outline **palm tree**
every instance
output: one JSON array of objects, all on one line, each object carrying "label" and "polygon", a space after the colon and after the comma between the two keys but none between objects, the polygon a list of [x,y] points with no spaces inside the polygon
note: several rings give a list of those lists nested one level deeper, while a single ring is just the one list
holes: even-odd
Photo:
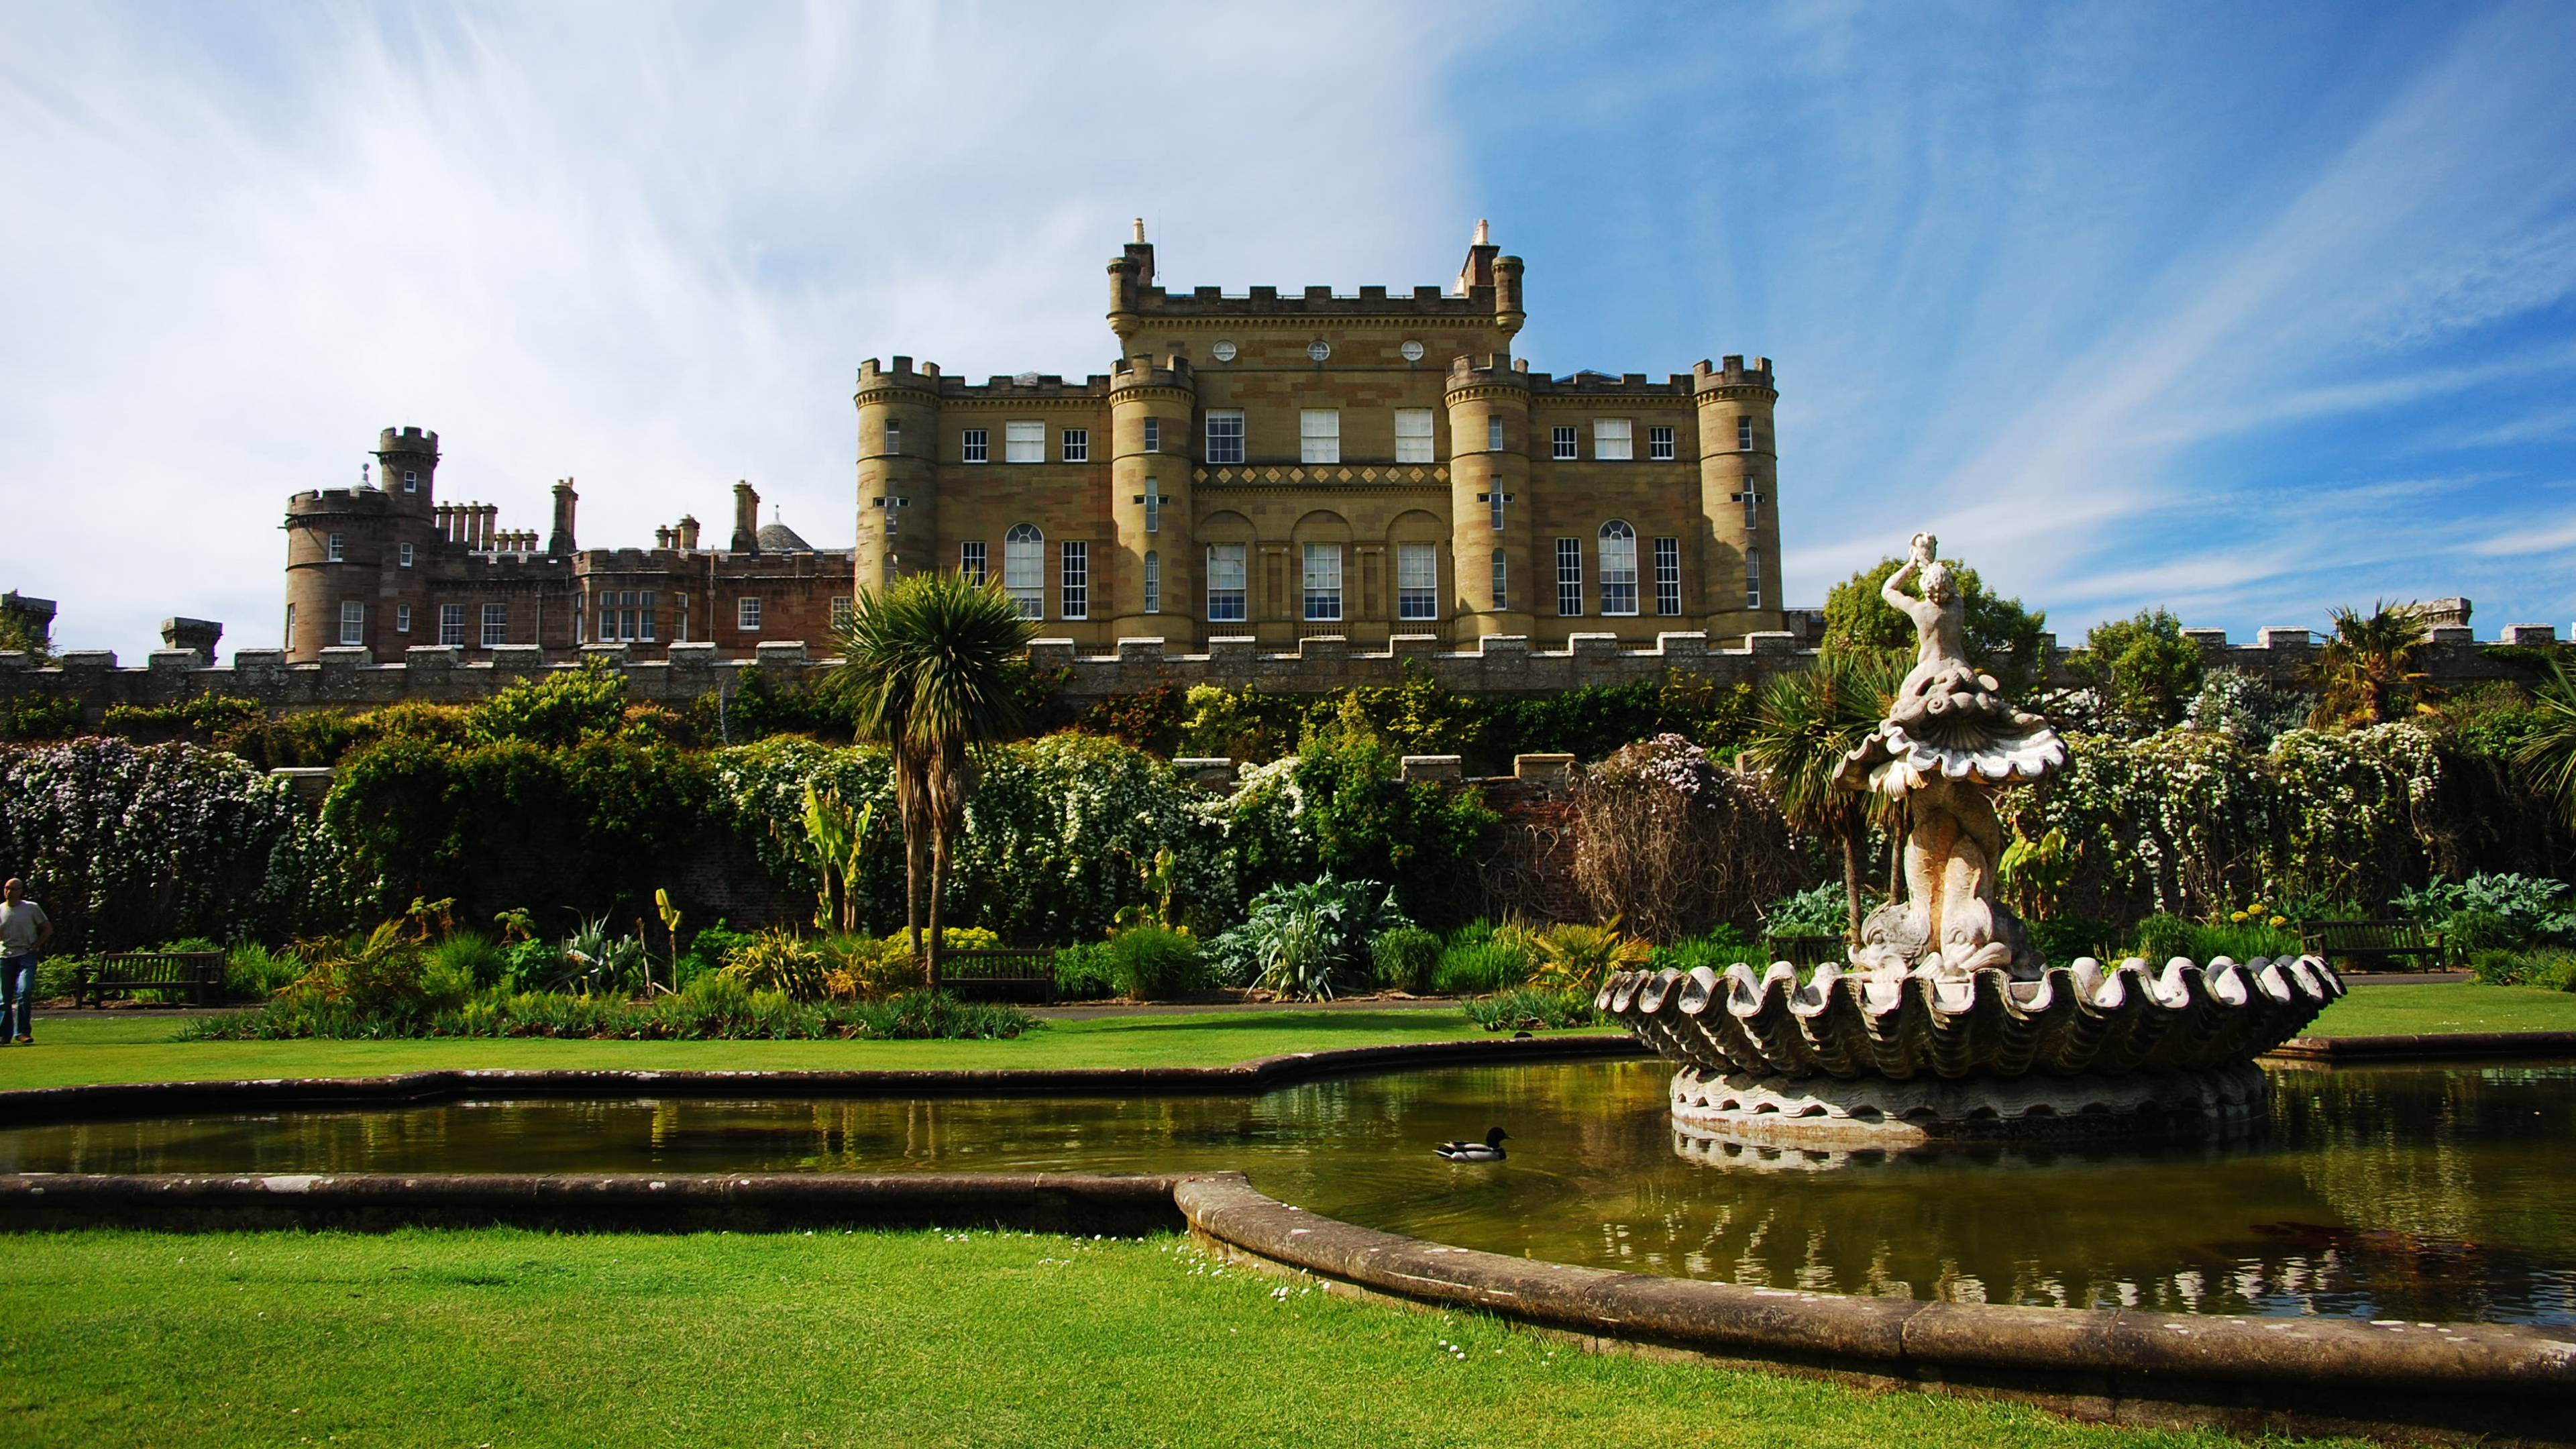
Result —
[{"label": "palm tree", "polygon": [[2576,686],[2553,659],[2548,666],[2550,678],[2532,691],[2537,719],[2516,751],[2516,762],[2532,786],[2552,798],[2570,828],[2576,828]]},{"label": "palm tree", "polygon": [[1859,942],[1861,923],[1860,855],[1873,798],[1836,785],[1838,765],[1881,721],[1908,664],[1901,653],[1836,651],[1821,653],[1812,667],[1799,673],[1776,675],[1765,687],[1753,736],[1744,756],[1765,775],[1791,825],[1838,841],[1843,857],[1850,942]]},{"label": "palm tree", "polygon": [[2386,724],[2410,711],[2425,675],[2412,669],[2416,650],[2426,638],[2427,625],[2411,605],[2399,606],[2381,599],[2367,616],[2349,607],[2332,611],[2334,630],[2311,667],[2311,680],[2322,696],[2311,716],[2312,726]]},{"label": "palm tree", "polygon": [[998,584],[978,584],[957,573],[924,573],[857,596],[850,619],[835,631],[844,656],[834,682],[849,692],[859,737],[885,742],[891,750],[898,810],[906,841],[907,928],[915,958],[924,961],[929,984],[938,985],[942,952],[942,903],[954,840],[963,829],[966,804],[975,784],[971,748],[1010,737],[1023,715],[1006,666],[1026,649],[1036,629]]}]

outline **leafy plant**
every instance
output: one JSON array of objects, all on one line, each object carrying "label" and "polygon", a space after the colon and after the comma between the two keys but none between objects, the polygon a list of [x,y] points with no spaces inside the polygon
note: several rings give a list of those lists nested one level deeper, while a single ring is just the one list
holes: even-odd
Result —
[{"label": "leafy plant", "polygon": [[729,952],[722,971],[753,991],[778,991],[795,1000],[818,1000],[829,994],[824,977],[830,968],[822,952],[787,929],[770,928]]},{"label": "leafy plant", "polygon": [[1813,935],[1843,935],[1847,920],[1846,887],[1841,883],[1827,882],[1813,887],[1779,896],[1764,906],[1760,913],[1766,936]]},{"label": "leafy plant", "polygon": [[2136,955],[2146,960],[2151,967],[2160,968],[2173,957],[2190,957],[2194,951],[2198,929],[2192,922],[2169,913],[2156,913],[2141,920],[2136,931]]},{"label": "leafy plant", "polygon": [[[1743,757],[1761,774],[1791,826],[1834,842],[1841,854],[1844,919],[1829,925],[1814,925],[1811,934],[1840,934],[1857,943],[1864,909],[1861,857],[1872,809],[1887,809],[1885,797],[1845,789],[1836,780],[1843,760],[1876,728],[1903,677],[1903,656],[1883,651],[1860,654],[1827,650],[1804,673],[1777,675],[1764,689],[1761,712]],[[1874,606],[1896,617],[1882,599]]]},{"label": "leafy plant", "polygon": [[1438,934],[1416,926],[1402,926],[1387,930],[1378,936],[1372,946],[1372,957],[1378,984],[1392,989],[1419,993],[1431,988],[1442,956],[1444,943]]},{"label": "leafy plant", "polygon": [[1343,880],[1327,875],[1303,884],[1271,887],[1254,899],[1246,922],[1207,943],[1208,954],[1223,979],[1247,980],[1292,999],[1325,999],[1364,980],[1372,965],[1371,944],[1382,931],[1409,923],[1388,886],[1372,880]]},{"label": "leafy plant", "polygon": [[2567,882],[2512,873],[2481,873],[2460,881],[2438,881],[2399,893],[2393,905],[2402,914],[2458,936],[2461,916],[2473,914],[2492,918],[2502,939],[2493,944],[2518,946],[2542,940],[2576,941],[2576,901]]},{"label": "leafy plant", "polygon": [[2164,609],[2141,610],[2131,619],[2098,623],[2088,632],[2085,645],[2067,656],[2067,672],[2102,697],[2109,719],[2126,733],[2147,734],[2175,724],[2201,691],[2202,669],[2198,645],[2182,635],[2180,620]]},{"label": "leafy plant", "polygon": [[1702,935],[1656,948],[1645,962],[1645,969],[1657,971],[1668,969],[1689,973],[1703,966],[1722,974],[1731,964],[1746,964],[1758,970],[1762,967],[1760,943],[1732,925],[1722,925]]},{"label": "leafy plant", "polygon": [[1591,1024],[1597,1018],[1589,996],[1576,996],[1558,990],[1532,987],[1505,991],[1493,996],[1469,1001],[1461,1009],[1486,1031],[1533,1031],[1572,1028]]},{"label": "leafy plant", "polygon": [[1105,944],[1110,978],[1121,994],[1136,1000],[1164,999],[1205,985],[1200,943],[1189,931],[1156,925],[1141,925],[1114,932]]},{"label": "leafy plant", "polygon": [[595,656],[584,660],[580,669],[556,671],[521,679],[503,688],[471,711],[467,723],[468,738],[479,745],[515,741],[557,748],[570,747],[587,738],[615,735],[624,722],[627,684],[624,671]]},{"label": "leafy plant", "polygon": [[556,984],[559,990],[568,988],[579,994],[622,992],[638,987],[647,958],[642,940],[635,936],[612,936],[605,916],[584,922],[559,948],[563,966]]},{"label": "leafy plant", "polygon": [[2322,695],[2310,718],[2316,728],[2394,724],[2415,713],[2425,692],[2425,675],[2415,667],[2417,652],[2426,637],[2427,624],[2411,606],[2400,606],[2381,599],[2367,615],[2346,606],[2332,610],[2332,631],[2310,668],[2310,681]]},{"label": "leafy plant", "polygon": [[1636,969],[1647,961],[1653,950],[1648,942],[1621,934],[1616,919],[1599,926],[1560,922],[1540,932],[1537,938],[1539,961],[1531,981],[1532,986],[1588,1000],[1612,973]]}]

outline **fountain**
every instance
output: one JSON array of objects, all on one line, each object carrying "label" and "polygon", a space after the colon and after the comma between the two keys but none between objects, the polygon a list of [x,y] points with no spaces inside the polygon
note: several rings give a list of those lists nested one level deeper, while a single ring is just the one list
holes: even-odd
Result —
[{"label": "fountain", "polygon": [[2040,780],[2065,765],[2065,746],[2044,718],[2012,708],[1964,656],[1964,604],[1930,534],[1918,534],[1881,596],[1916,623],[1918,656],[1878,727],[1839,764],[1836,785],[1901,800],[1911,821],[1902,856],[1904,894],[1870,913],[1847,965],[1825,964],[1802,986],[1792,965],[1613,974],[1596,1003],[1679,1068],[1671,1085],[1671,1111],[1684,1138],[1894,1148],[1941,1139],[2054,1138],[2141,1133],[2208,1135],[2252,1130],[2265,1120],[2267,1080],[2252,1059],[2296,1033],[2345,989],[2321,958],[2101,963],[2086,957],[2060,967],[2043,963],[2018,918],[1993,895],[2003,835],[1993,800],[2003,787]]}]

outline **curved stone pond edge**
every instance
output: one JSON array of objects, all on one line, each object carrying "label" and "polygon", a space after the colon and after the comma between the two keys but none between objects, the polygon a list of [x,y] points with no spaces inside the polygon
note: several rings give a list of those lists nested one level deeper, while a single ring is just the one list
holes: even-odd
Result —
[{"label": "curved stone pond edge", "polygon": [[712,1175],[0,1175],[0,1232],[122,1227],[163,1231],[342,1230],[509,1225],[564,1231],[786,1231],[804,1228],[986,1227],[1123,1236],[1186,1228],[1200,1244],[1253,1267],[1319,1278],[1329,1290],[1439,1310],[1484,1312],[1572,1338],[1588,1349],[1679,1356],[1892,1386],[2023,1400],[2077,1419],[2144,1425],[2211,1425],[2239,1433],[2356,1434],[2398,1442],[2479,1438],[2489,1443],[2576,1443],[2576,1344],[2547,1330],[2479,1324],[2375,1324],[2312,1318],[2236,1318],[1917,1301],[1769,1289],[1562,1265],[1437,1244],[1328,1219],[1259,1194],[1241,1173],[1171,1176],[775,1173]]}]

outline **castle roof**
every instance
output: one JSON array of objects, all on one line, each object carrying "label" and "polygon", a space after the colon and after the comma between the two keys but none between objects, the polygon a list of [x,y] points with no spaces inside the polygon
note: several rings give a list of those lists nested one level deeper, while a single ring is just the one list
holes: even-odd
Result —
[{"label": "castle roof", "polygon": [[773,522],[758,529],[756,535],[759,548],[765,552],[816,552],[814,546],[784,524],[782,519],[774,518]]}]

